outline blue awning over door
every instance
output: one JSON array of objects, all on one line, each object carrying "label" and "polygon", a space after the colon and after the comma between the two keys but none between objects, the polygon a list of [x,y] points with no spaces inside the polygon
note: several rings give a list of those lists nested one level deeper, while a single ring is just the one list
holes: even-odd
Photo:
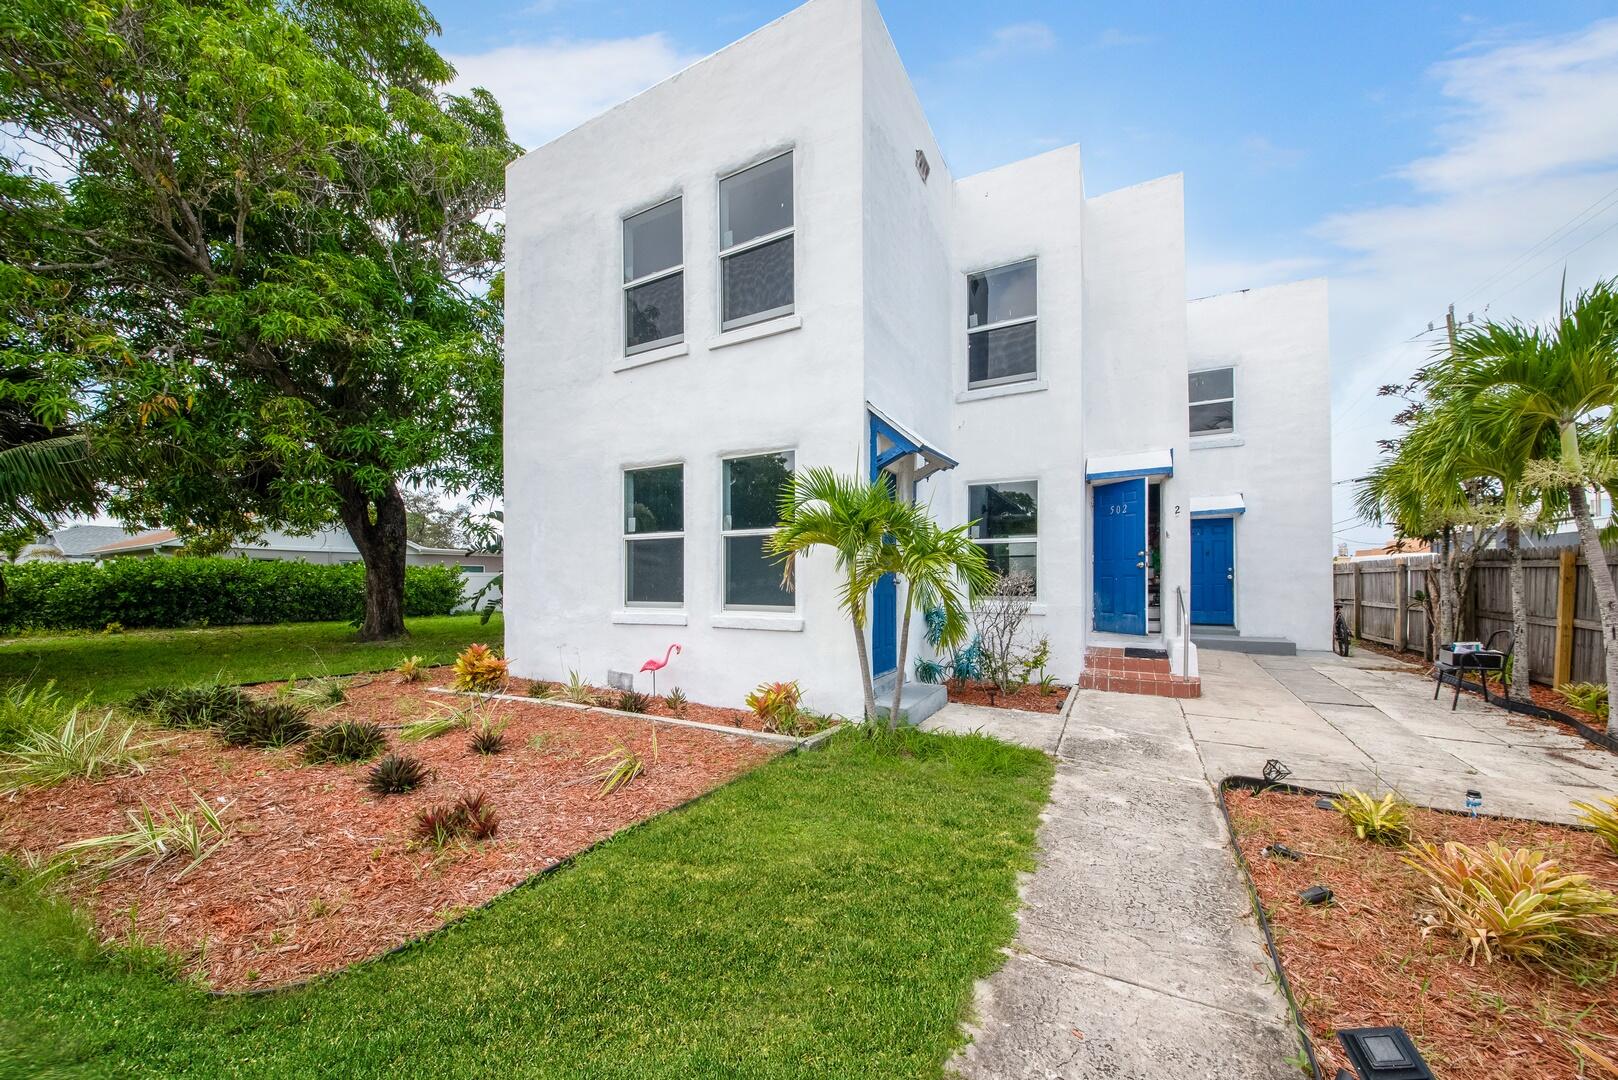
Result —
[{"label": "blue awning over door", "polygon": [[939,472],[954,468],[958,462],[916,436],[867,402],[871,444],[871,476],[873,480],[888,466],[908,455],[915,454],[920,458],[914,477],[917,482]]}]

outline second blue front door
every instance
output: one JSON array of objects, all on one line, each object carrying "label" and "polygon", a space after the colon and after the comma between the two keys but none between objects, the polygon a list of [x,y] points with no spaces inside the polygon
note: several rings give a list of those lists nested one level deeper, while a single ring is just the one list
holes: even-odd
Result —
[{"label": "second blue front door", "polygon": [[1093,487],[1094,532],[1093,603],[1095,630],[1144,635],[1146,628],[1145,607],[1146,595],[1146,480],[1132,479]]},{"label": "second blue front door", "polygon": [[[893,574],[882,575],[872,591],[871,626],[871,663],[873,676],[879,677],[894,671],[897,665],[897,581]],[[890,473],[883,473],[891,494],[896,488],[896,478]]]},{"label": "second blue front door", "polygon": [[1234,625],[1233,573],[1233,518],[1194,519],[1191,524],[1191,591],[1190,616],[1193,624],[1216,625]]}]

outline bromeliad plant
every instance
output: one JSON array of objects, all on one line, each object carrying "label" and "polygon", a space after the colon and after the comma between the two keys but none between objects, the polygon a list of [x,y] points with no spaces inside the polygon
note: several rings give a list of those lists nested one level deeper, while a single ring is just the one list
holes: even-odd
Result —
[{"label": "bromeliad plant", "polygon": [[171,803],[165,811],[154,811],[148,806],[126,812],[132,829],[127,832],[91,838],[63,845],[59,850],[59,855],[76,863],[83,857],[88,857],[87,869],[106,873],[140,861],[149,861],[147,873],[172,857],[189,855],[189,860],[172,880],[179,881],[194,870],[227,840],[228,832],[219,812],[193,791],[194,812],[180,809]]},{"label": "bromeliad plant", "polygon": [[1348,790],[1332,801],[1333,807],[1349,821],[1359,839],[1388,846],[1400,847],[1409,842],[1413,831],[1412,821],[1414,810],[1411,804],[1394,792],[1389,792],[1379,800],[1362,791]]},{"label": "bromeliad plant", "polygon": [[1606,685],[1595,683],[1584,682],[1580,683],[1568,683],[1557,687],[1557,693],[1574,708],[1591,715],[1596,716],[1605,721],[1609,714],[1609,689]]},{"label": "bromeliad plant", "polygon": [[1510,849],[1492,841],[1482,852],[1460,843],[1445,843],[1442,848],[1421,841],[1404,860],[1427,880],[1426,896],[1434,905],[1425,933],[1443,929],[1460,937],[1472,964],[1481,956],[1487,964],[1499,959],[1534,962],[1565,971],[1587,970],[1616,956],[1613,919],[1618,918],[1618,896],[1593,886],[1588,875],[1562,872],[1556,860],[1535,849]]},{"label": "bromeliad plant", "polygon": [[479,693],[495,693],[504,689],[509,679],[508,661],[498,656],[486,645],[476,643],[467,647],[455,660],[452,685],[454,689]]},{"label": "bromeliad plant", "polygon": [[303,759],[310,764],[341,764],[367,761],[377,756],[386,746],[386,737],[380,725],[371,721],[342,720],[322,728],[312,734],[303,747]]},{"label": "bromeliad plant", "polygon": [[426,670],[422,658],[418,655],[413,655],[402,659],[395,668],[395,672],[399,677],[400,682],[408,684],[424,681],[426,676]]},{"label": "bromeliad plant", "polygon": [[125,706],[127,712],[150,720],[166,728],[181,730],[195,730],[221,727],[250,708],[251,700],[238,688],[215,681],[188,686],[147,688],[132,696]]},{"label": "bromeliad plant", "polygon": [[252,700],[247,708],[227,719],[217,730],[220,737],[227,745],[242,748],[279,749],[300,743],[309,738],[313,731],[306,710],[293,702],[282,700]]},{"label": "bromeliad plant", "polygon": [[789,723],[800,710],[801,691],[797,681],[787,682],[770,682],[762,683],[746,696],[745,703],[763,722],[767,730],[779,730],[783,723]]},{"label": "bromeliad plant", "polygon": [[1601,799],[1600,803],[1575,802],[1571,805],[1580,812],[1579,817],[1618,857],[1618,797],[1609,796]]},{"label": "bromeliad plant", "polygon": [[419,841],[439,849],[460,841],[479,841],[492,839],[498,831],[499,821],[498,815],[484,793],[466,794],[454,802],[429,806],[418,811],[415,822],[415,838]]},{"label": "bromeliad plant", "polygon": [[416,789],[427,779],[428,770],[419,759],[405,755],[390,753],[382,758],[368,771],[366,784],[369,790],[380,796],[404,794]]}]

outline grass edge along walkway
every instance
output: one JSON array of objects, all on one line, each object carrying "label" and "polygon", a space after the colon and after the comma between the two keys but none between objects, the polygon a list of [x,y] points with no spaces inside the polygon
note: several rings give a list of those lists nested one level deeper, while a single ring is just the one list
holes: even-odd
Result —
[{"label": "grass edge along walkway", "polygon": [[905,732],[892,736],[846,731],[818,752],[781,757],[697,802],[622,833],[555,874],[514,892],[411,950],[288,994],[218,1001],[172,980],[149,949],[97,946],[71,911],[19,884],[0,885],[0,982],[0,1074],[62,1076],[572,1076],[934,1077],[960,1041],[975,981],[997,968],[1015,929],[1018,871],[1032,869],[1038,815],[1049,793],[1053,767],[1045,755],[980,736]]},{"label": "grass edge along walkway", "polygon": [[174,630],[135,630],[117,634],[81,633],[23,636],[0,641],[0,682],[54,680],[63,695],[73,701],[89,693],[96,704],[116,704],[148,686],[192,684],[217,678],[230,683],[251,683],[317,675],[342,675],[389,670],[405,657],[419,654],[428,665],[448,663],[470,642],[500,645],[504,625],[497,614],[484,626],[477,613],[408,619],[409,638],[379,642],[360,642],[351,623],[335,622],[253,625]]}]

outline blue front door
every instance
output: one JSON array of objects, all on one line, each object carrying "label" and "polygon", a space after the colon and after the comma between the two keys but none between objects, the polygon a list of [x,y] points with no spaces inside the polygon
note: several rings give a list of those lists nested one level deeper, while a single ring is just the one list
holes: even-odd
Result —
[{"label": "blue front door", "polygon": [[1144,635],[1146,628],[1145,610],[1146,484],[1145,479],[1132,479],[1094,487],[1093,507],[1094,513],[1094,627],[1102,631]]},{"label": "blue front door", "polygon": [[1216,625],[1234,625],[1233,574],[1233,519],[1229,517],[1193,519],[1191,526],[1191,589],[1190,616],[1193,624]]},{"label": "blue front door", "polygon": [[[888,574],[881,577],[873,590],[871,620],[872,631],[871,660],[873,676],[879,677],[894,671],[897,665],[897,587],[895,575]],[[890,492],[896,489],[896,478],[890,473],[884,473]]]}]

